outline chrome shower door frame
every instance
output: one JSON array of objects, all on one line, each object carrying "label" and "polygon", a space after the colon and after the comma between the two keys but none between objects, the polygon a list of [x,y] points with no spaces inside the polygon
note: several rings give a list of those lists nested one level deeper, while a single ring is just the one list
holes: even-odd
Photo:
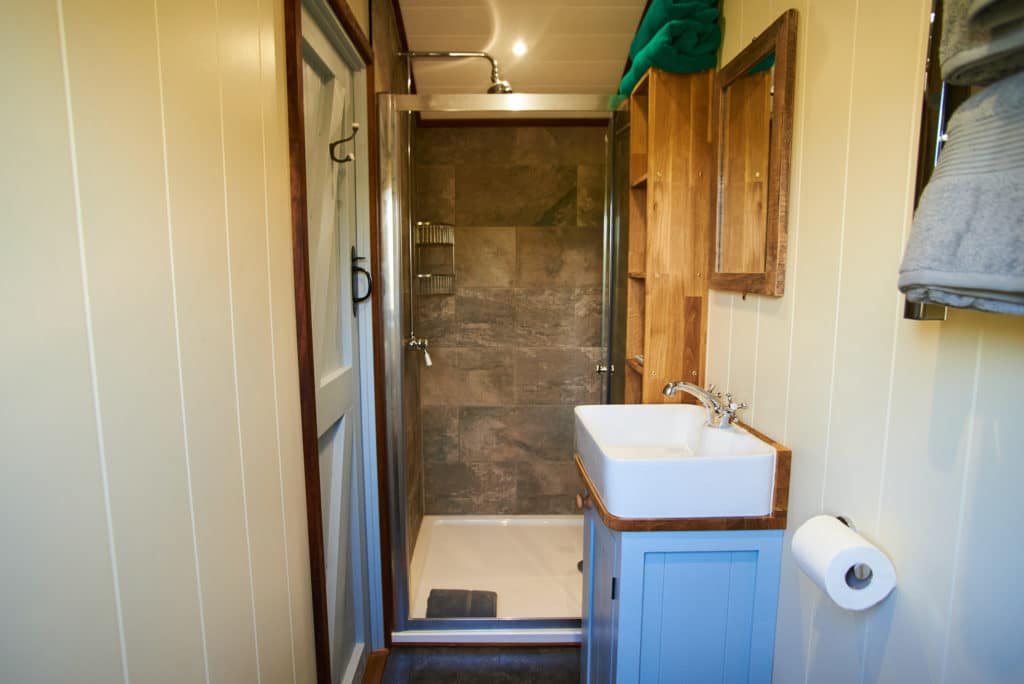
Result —
[{"label": "chrome shower door frame", "polygon": [[[377,96],[380,172],[380,267],[385,375],[387,470],[389,497],[391,580],[393,601],[392,632],[487,630],[495,632],[495,641],[503,640],[498,630],[546,629],[564,633],[579,629],[580,619],[413,619],[409,617],[410,600],[407,550],[405,455],[406,451],[403,382],[407,362],[419,363],[419,355],[408,355],[402,328],[403,317],[411,302],[406,300],[402,286],[403,230],[410,229],[412,220],[411,137],[410,118],[419,113],[475,113],[485,117],[500,113],[546,114],[554,116],[583,116],[607,119],[610,128],[605,140],[606,150],[611,143],[611,116],[623,98],[609,95],[484,94],[400,95],[383,93]],[[603,266],[605,286],[602,335],[605,357],[602,363],[608,366],[609,329],[610,210],[610,183],[606,181],[604,224],[605,260]],[[602,401],[607,401],[609,383],[606,375],[602,382]]]}]

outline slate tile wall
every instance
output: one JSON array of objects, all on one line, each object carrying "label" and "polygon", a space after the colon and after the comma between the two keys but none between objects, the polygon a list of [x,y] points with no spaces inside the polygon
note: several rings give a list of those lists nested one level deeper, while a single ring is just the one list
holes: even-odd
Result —
[{"label": "slate tile wall", "polygon": [[605,153],[603,127],[420,127],[415,145],[416,219],[448,222],[456,224],[456,293],[418,297],[416,332],[429,339],[435,366],[420,373],[424,509],[427,514],[545,514],[574,512],[573,499],[580,486],[573,462],[573,405],[600,401],[599,377],[592,370],[600,358]]}]

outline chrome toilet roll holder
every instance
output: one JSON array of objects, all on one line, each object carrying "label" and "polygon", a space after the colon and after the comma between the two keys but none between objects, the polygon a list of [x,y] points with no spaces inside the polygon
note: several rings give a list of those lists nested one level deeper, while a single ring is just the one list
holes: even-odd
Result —
[{"label": "chrome toilet roll holder", "polygon": [[[854,589],[861,589],[865,587],[870,583],[873,573],[872,569],[869,565],[862,563],[857,563],[847,570],[845,580],[848,586]],[[857,533],[857,528],[849,517],[841,515],[835,515],[834,517],[851,530]]]}]

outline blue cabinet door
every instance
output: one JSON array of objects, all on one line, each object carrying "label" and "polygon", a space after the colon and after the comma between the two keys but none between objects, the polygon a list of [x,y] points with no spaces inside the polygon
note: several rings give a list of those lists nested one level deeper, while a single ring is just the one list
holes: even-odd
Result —
[{"label": "blue cabinet door", "polygon": [[683,682],[770,683],[771,679],[782,531],[733,531],[729,532],[645,532],[621,534],[620,559],[621,592],[617,620],[617,682]]},{"label": "blue cabinet door", "polygon": [[731,684],[768,684],[771,679],[783,531],[779,530],[711,532],[618,532],[607,529],[593,508],[584,514],[584,594],[582,617],[583,636],[581,668],[583,681],[592,684],[616,683],[721,682]]},{"label": "blue cabinet door", "polygon": [[615,681],[617,599],[619,534],[605,527],[593,509],[586,509],[584,516],[584,563],[582,619],[583,642],[581,652],[581,672],[583,681],[593,684],[610,684]]}]

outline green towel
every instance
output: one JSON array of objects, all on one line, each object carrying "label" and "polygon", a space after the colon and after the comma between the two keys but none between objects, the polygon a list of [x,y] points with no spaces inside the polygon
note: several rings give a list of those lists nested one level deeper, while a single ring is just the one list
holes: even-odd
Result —
[{"label": "green towel", "polygon": [[[661,28],[647,45],[637,53],[627,74],[622,78],[619,88],[619,94],[629,94],[643,75],[651,66],[675,73],[689,73],[714,68],[717,61],[717,51],[721,41],[721,31],[716,21],[676,20],[670,22]],[[715,13],[713,18],[717,19],[718,9],[708,10]]]},{"label": "green towel", "polygon": [[764,58],[748,70],[745,75],[750,75],[771,69],[775,64],[775,56],[774,52]]},{"label": "green towel", "polygon": [[[699,21],[713,21],[718,19],[717,0],[652,0],[638,28],[629,50],[629,57],[635,59],[636,55],[649,43],[660,29],[670,21],[688,19],[695,19]],[[707,9],[712,9],[716,12],[711,19],[704,19]]]}]

